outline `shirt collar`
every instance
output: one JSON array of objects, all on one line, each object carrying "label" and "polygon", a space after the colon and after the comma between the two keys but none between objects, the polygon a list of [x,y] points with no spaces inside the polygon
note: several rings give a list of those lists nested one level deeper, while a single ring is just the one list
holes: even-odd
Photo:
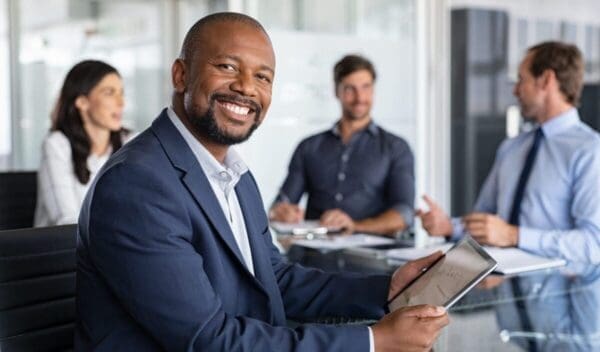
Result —
[{"label": "shirt collar", "polygon": [[566,130],[580,121],[580,117],[579,116],[576,108],[572,108],[542,124],[541,127],[545,137],[550,137],[559,133]]},{"label": "shirt collar", "polygon": [[233,189],[243,174],[248,171],[248,168],[239,155],[233,148],[229,148],[222,164],[202,145],[184,125],[170,106],[167,110],[168,117],[182,136],[196,157],[205,174],[218,183],[220,188],[224,191],[226,195]]},{"label": "shirt collar", "polygon": [[[366,131],[365,130],[375,136],[379,134],[379,130],[377,124],[371,119],[370,123],[362,130],[358,132]],[[338,137],[340,137],[339,122],[339,120],[334,123],[334,124],[330,130],[330,132],[334,135]]]}]

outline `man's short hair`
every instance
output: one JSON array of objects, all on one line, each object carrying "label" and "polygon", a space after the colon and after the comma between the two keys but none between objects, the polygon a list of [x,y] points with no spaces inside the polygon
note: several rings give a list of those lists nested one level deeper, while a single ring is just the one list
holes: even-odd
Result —
[{"label": "man's short hair", "polygon": [[528,48],[528,53],[532,54],[531,64],[529,69],[534,77],[539,77],[544,71],[549,69],[553,71],[559,83],[560,90],[570,104],[577,106],[580,98],[583,85],[583,78],[584,64],[582,55],[580,51],[575,45],[554,41],[547,41]]},{"label": "man's short hair", "polygon": [[347,76],[357,71],[362,70],[366,70],[370,72],[374,81],[376,78],[376,72],[374,67],[372,63],[367,59],[359,55],[346,55],[339,61],[335,64],[334,69],[334,79],[335,87],[337,87],[342,80]]},{"label": "man's short hair", "polygon": [[206,26],[217,23],[230,22],[236,22],[245,24],[264,32],[268,39],[268,34],[262,25],[255,19],[244,14],[232,12],[219,12],[204,17],[197,21],[188,31],[183,42],[180,54],[180,58],[187,61],[191,61],[198,47],[200,35]]}]

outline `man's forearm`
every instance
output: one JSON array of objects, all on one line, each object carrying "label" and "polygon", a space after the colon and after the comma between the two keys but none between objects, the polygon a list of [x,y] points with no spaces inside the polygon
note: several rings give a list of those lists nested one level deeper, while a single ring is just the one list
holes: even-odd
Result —
[{"label": "man's forearm", "polygon": [[392,237],[399,231],[406,229],[406,221],[400,213],[393,209],[390,209],[374,217],[361,220],[355,222],[354,232],[375,234],[388,236]]}]

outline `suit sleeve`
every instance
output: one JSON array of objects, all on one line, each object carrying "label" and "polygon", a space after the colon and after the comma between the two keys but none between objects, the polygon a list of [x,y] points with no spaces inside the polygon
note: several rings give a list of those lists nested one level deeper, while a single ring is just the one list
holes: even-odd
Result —
[{"label": "suit sleeve", "polygon": [[[203,266],[203,257],[193,248],[191,222],[184,198],[176,196],[181,189],[149,167],[137,165],[125,168],[118,163],[98,179],[89,208],[89,254],[92,262],[125,310],[145,331],[167,351],[368,351],[369,341],[368,329],[363,326],[342,326],[306,325],[295,329],[271,325],[249,317],[227,315],[223,309],[221,300],[214,290]],[[297,270],[277,261],[273,266],[282,281],[288,305],[296,310],[302,305],[289,303],[295,299],[288,291],[308,282],[298,280]],[[316,298],[319,285],[328,286],[337,282],[328,278],[318,278],[316,274],[312,277],[318,280],[306,298]],[[306,304],[311,311],[325,303],[316,302]],[[325,292],[332,292],[333,287],[327,287]]]}]

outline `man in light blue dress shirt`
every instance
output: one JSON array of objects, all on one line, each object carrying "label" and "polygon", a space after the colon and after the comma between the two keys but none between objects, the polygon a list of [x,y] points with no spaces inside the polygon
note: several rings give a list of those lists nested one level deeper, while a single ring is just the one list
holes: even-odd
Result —
[{"label": "man in light blue dress shirt", "polygon": [[[541,131],[535,129],[504,141],[497,151],[495,162],[482,188],[472,213],[452,219],[429,197],[423,196],[430,209],[426,212],[418,211],[425,229],[433,236],[446,236],[457,239],[467,232],[482,244],[506,247],[516,247],[542,255],[596,264],[600,263],[600,135],[581,121],[575,107],[578,103],[583,83],[583,60],[580,52],[575,46],[557,42],[544,42],[529,49],[519,68],[519,79],[513,91],[520,104],[522,115],[538,124]],[[517,198],[517,186],[521,181],[520,176],[531,150],[537,132],[539,141],[521,193]],[[518,206],[514,221],[510,221],[512,208]]]}]

